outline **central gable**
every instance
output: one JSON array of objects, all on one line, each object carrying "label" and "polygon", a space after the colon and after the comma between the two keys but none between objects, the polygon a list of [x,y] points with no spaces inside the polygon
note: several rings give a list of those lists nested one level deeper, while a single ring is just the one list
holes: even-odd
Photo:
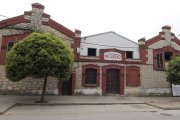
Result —
[{"label": "central gable", "polygon": [[134,57],[135,59],[139,59],[139,45],[133,41],[129,39],[117,34],[117,33],[111,31],[109,32],[108,32],[92,35],[84,37],[81,38],[81,45],[80,55],[85,56],[89,55],[88,54],[88,50],[89,48],[96,49],[96,56],[100,56],[100,49],[115,49],[123,51],[132,51],[134,53]]}]

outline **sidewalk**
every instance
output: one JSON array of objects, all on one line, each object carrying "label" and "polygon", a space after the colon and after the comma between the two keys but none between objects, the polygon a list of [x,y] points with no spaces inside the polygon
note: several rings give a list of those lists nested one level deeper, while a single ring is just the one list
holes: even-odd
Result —
[{"label": "sidewalk", "polygon": [[[168,110],[180,110],[180,97],[130,97],[112,96],[46,96],[45,99],[48,103],[42,105],[96,105],[115,104],[145,104],[156,107],[161,109]],[[9,109],[16,105],[41,105],[43,104],[39,104],[33,102],[40,100],[40,96],[18,96],[4,95],[0,95],[0,114],[2,114]]]}]

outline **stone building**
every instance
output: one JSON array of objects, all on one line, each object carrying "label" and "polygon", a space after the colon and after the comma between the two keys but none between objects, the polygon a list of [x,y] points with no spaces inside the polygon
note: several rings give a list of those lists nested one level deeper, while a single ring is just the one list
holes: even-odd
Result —
[{"label": "stone building", "polygon": [[[12,82],[6,79],[5,76],[4,69],[4,65],[6,61],[6,55],[8,50],[13,46],[15,42],[21,40],[27,36],[34,31],[40,30],[42,31],[49,32],[53,33],[64,40],[66,44],[70,46],[74,52],[74,57],[75,62],[78,56],[77,49],[79,47],[80,37],[81,31],[77,30],[74,32],[70,30],[62,25],[51,19],[49,15],[43,12],[44,10],[44,6],[38,3],[34,3],[33,5],[32,3],[32,10],[30,11],[25,11],[23,15],[20,15],[15,17],[0,21],[0,73],[0,94],[28,94],[32,93],[34,94],[38,94],[41,92],[42,86],[42,80],[35,80],[31,78],[27,78],[19,82]],[[58,88],[58,81],[53,78],[49,77],[48,83],[47,90],[50,94],[58,94],[63,89],[59,90],[59,89],[62,85],[60,83]],[[74,79],[74,74],[72,74],[72,75]]]},{"label": "stone building", "polygon": [[156,36],[147,40],[143,38],[136,43],[112,31],[84,37],[81,37],[81,31],[78,30],[72,31],[60,24],[50,18],[50,15],[44,13],[44,6],[38,3],[36,3],[32,5],[32,11],[25,11],[24,14],[19,16],[0,21],[0,90],[0,94],[40,94],[41,92],[43,83],[41,79],[37,79],[27,78],[18,82],[12,82],[5,78],[4,67],[7,51],[13,46],[15,42],[21,40],[27,36],[33,31],[40,30],[53,33],[64,40],[66,44],[72,48],[74,55],[73,71],[70,79],[66,82],[62,82],[50,77],[48,79],[47,91],[49,94],[62,95],[105,95],[114,94],[136,96],[142,95],[165,94],[171,94],[170,84],[166,80],[165,71],[167,67],[169,60],[175,56],[180,54],[180,40],[171,31],[171,26],[163,26],[161,32]]},{"label": "stone building", "polygon": [[180,41],[171,31],[171,27],[167,25],[162,27],[162,31],[156,36],[150,39],[146,40],[143,38],[136,43],[128,39],[113,32],[109,32],[88,36],[81,38],[80,51],[80,61],[78,70],[76,70],[76,74],[78,74],[76,80],[78,84],[76,87],[76,92],[83,94],[97,94],[104,95],[113,94],[128,95],[132,96],[133,95],[137,96],[146,95],[162,95],[171,93],[171,86],[166,80],[165,70],[166,70],[168,63],[173,57],[180,54]]}]

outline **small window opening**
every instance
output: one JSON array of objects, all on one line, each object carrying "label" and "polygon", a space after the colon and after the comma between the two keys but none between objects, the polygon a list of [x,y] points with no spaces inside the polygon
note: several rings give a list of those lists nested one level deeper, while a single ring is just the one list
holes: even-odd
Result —
[{"label": "small window opening", "polygon": [[131,51],[126,51],[126,58],[133,58],[133,52]]},{"label": "small window opening", "polygon": [[88,48],[88,56],[96,56],[96,48]]},{"label": "small window opening", "polygon": [[165,52],[165,61],[170,61],[172,57],[172,52]]}]

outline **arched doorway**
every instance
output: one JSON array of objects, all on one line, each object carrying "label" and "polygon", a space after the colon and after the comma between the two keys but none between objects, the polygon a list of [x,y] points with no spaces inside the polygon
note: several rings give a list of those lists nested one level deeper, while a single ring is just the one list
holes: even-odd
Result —
[{"label": "arched doorway", "polygon": [[105,65],[107,66],[103,66],[102,69],[102,95],[113,94],[117,94],[124,95],[124,66],[112,65]]},{"label": "arched doorway", "polygon": [[120,76],[119,78],[120,74],[120,70],[116,69],[112,69],[114,68],[110,69],[107,69],[106,76],[106,94],[120,94]]}]

